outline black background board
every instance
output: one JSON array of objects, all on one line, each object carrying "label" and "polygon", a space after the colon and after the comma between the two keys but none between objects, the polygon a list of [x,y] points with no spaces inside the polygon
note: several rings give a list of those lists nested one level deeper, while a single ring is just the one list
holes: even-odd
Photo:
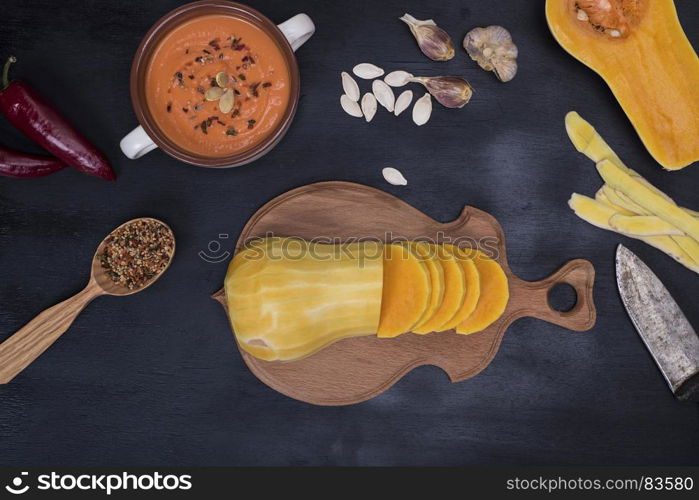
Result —
[{"label": "black background board", "polygon": [[[574,150],[564,131],[564,114],[573,108],[591,122],[627,163],[682,204],[698,208],[699,165],[669,174],[652,160],[603,80],[563,51],[546,28],[543,1],[291,1],[257,0],[251,3],[278,23],[299,12],[307,12],[317,24],[316,34],[297,54],[303,82],[299,112],[287,136],[272,152],[252,165],[230,170],[210,170],[181,164],[158,150],[135,162],[122,156],[118,143],[137,123],[130,105],[128,84],[131,59],[142,36],[156,19],[183,2],[171,1],[3,1],[0,48],[19,57],[13,74],[27,80],[71,119],[113,162],[119,179],[112,184],[67,170],[41,180],[0,179],[0,341],[42,310],[80,290],[86,281],[94,248],[110,229],[135,216],[163,218],[177,233],[177,255],[170,270],[151,289],[128,298],[99,297],[50,350],[9,385],[0,387],[0,465],[296,465],[637,464],[660,465],[699,464],[699,406],[675,401],[623,309],[616,289],[613,260],[616,243],[624,242],[657,272],[695,326],[699,325],[698,276],[643,243],[598,229],[578,219],[565,204],[573,191],[591,195],[602,185],[592,163]],[[435,367],[419,367],[379,398],[350,407],[319,408],[281,396],[258,381],[242,363],[221,306],[208,297],[221,286],[228,260],[208,263],[198,253],[219,257],[230,251],[246,220],[266,201],[294,187],[323,180],[346,180],[372,185],[396,195],[439,221],[453,220],[466,203],[489,212],[501,222],[507,236],[510,266],[522,279],[539,280],[573,257],[590,259],[596,267],[597,324],[590,332],[574,333],[528,318],[511,326],[493,363],[477,377],[454,385]],[[429,124],[415,127],[408,112],[397,119],[381,109],[371,124],[347,116],[339,106],[340,72],[362,61],[424,75],[457,74],[467,77],[476,89],[471,103],[461,111],[436,107]],[[519,48],[519,74],[505,85],[470,60],[459,44],[469,28],[499,23],[510,30]],[[429,62],[419,51],[406,25],[396,19],[406,11],[420,18],[433,17],[458,43],[456,58],[446,63]],[[677,9],[690,41],[699,46],[699,4],[679,0]],[[0,119],[1,145],[40,153],[40,148]],[[406,187],[389,186],[380,175],[385,166],[399,167],[410,182]]]}]

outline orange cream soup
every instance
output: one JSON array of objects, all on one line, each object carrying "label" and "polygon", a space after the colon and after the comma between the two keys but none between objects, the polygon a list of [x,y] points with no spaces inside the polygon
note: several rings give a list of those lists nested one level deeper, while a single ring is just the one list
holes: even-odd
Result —
[{"label": "orange cream soup", "polygon": [[[284,57],[273,39],[260,29],[243,20],[223,15],[211,15],[191,20],[173,29],[162,41],[153,53],[146,75],[146,99],[149,110],[161,131],[178,146],[192,153],[208,157],[230,156],[248,149],[259,143],[272,133],[282,119],[290,99],[290,74]],[[222,113],[218,101],[207,101],[204,94],[216,84],[215,76],[224,71],[230,79],[225,88],[235,92],[235,103],[231,112]]]}]

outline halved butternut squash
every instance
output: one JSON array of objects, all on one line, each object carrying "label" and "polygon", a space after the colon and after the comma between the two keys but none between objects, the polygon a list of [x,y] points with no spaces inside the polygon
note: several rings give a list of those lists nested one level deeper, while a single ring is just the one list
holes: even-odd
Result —
[{"label": "halved butternut squash", "polygon": [[509,289],[507,277],[499,264],[480,251],[472,249],[461,249],[465,254],[471,258],[478,270],[480,278],[480,295],[477,306],[471,315],[456,327],[456,332],[460,334],[468,334],[477,332],[486,328],[500,317],[505,310],[509,299]]},{"label": "halved butternut squash", "polygon": [[466,295],[465,278],[464,269],[452,253],[445,251],[442,245],[430,244],[433,250],[439,259],[443,270],[444,280],[444,292],[442,301],[438,308],[428,320],[411,329],[414,333],[425,334],[436,331],[445,323],[455,315],[462,306]]},{"label": "halved butternut squash", "polygon": [[454,256],[464,271],[465,289],[464,301],[456,313],[439,328],[440,331],[451,330],[468,318],[473,313],[477,306],[481,292],[481,280],[478,269],[470,254],[451,244],[443,244],[444,250]]},{"label": "halved butternut squash", "polygon": [[347,245],[340,253],[336,246],[312,243],[296,239],[275,237],[260,240],[237,253],[230,264],[224,283],[229,314],[237,341],[242,349],[263,360],[294,360],[309,355],[328,344],[345,337],[375,334],[380,319],[383,275],[383,257],[382,244],[375,242],[364,242]]},{"label": "halved butternut squash", "polygon": [[679,169],[699,160],[699,67],[699,59],[682,29],[672,0],[546,0],[546,18],[553,35],[566,51],[599,74],[609,86],[650,153],[664,168],[671,170]]},{"label": "halved butternut squash", "polygon": [[427,308],[418,322],[413,331],[421,326],[425,323],[430,320],[441,304],[444,298],[445,289],[443,268],[434,245],[419,241],[414,241],[409,243],[426,265],[429,273],[431,286],[431,293]]},{"label": "halved butternut squash", "polygon": [[383,255],[383,288],[380,319],[377,331],[377,337],[391,338],[410,331],[419,322],[428,306],[431,293],[431,285],[429,271],[423,260],[411,246],[406,244],[385,244]]}]

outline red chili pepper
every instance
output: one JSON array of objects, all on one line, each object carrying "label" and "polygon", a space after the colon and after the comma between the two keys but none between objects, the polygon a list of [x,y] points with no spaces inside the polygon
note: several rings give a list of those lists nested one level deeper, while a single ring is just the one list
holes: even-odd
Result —
[{"label": "red chili pepper", "polygon": [[30,87],[19,81],[8,82],[9,66],[17,60],[13,56],[8,59],[3,69],[2,80],[3,87],[0,91],[0,110],[14,126],[66,164],[86,174],[114,181],[115,175],[106,157],[98,150],[64,118]]},{"label": "red chili pepper", "polygon": [[0,147],[0,175],[17,178],[26,178],[46,176],[64,168],[65,164],[56,158],[46,157],[30,154],[20,152]]}]

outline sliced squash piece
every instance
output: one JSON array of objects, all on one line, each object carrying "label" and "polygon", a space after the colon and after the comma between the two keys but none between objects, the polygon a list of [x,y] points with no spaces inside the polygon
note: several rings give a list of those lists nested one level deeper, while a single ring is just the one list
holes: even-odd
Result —
[{"label": "sliced squash piece", "polygon": [[655,216],[631,216],[616,214],[609,219],[609,224],[615,230],[627,234],[631,234],[639,236],[676,235],[684,235],[681,231],[671,224]]},{"label": "sliced squash piece", "polygon": [[603,160],[597,164],[598,171],[604,180],[612,187],[627,196],[635,203],[651,213],[656,215],[672,224],[694,239],[699,241],[699,220],[684,211],[673,202],[658,194],[621,169],[611,161]]},{"label": "sliced squash piece", "polygon": [[464,268],[452,253],[444,250],[443,245],[430,244],[430,246],[440,260],[443,271],[444,279],[444,292],[442,302],[429,320],[411,329],[414,333],[425,334],[436,331],[449,320],[455,316],[462,306],[466,295],[465,276]]},{"label": "sliced squash piece", "polygon": [[651,213],[635,203],[622,193],[614,189],[609,184],[604,184],[601,188],[604,194],[609,200],[613,204],[622,208],[626,211],[636,215],[651,215]]},{"label": "sliced squash piece", "polygon": [[623,215],[632,216],[638,215],[636,213],[623,207],[619,205],[614,204],[607,196],[604,191],[604,188],[600,188],[595,195],[595,199],[601,203],[611,208],[619,214]]},{"label": "sliced squash piece", "polygon": [[426,309],[423,315],[418,322],[413,328],[413,332],[418,329],[430,320],[441,305],[444,299],[445,289],[444,270],[435,245],[424,242],[414,241],[409,243],[426,265],[430,276],[431,290],[430,298]]},{"label": "sliced squash piece", "polygon": [[609,86],[651,155],[666,169],[679,169],[699,160],[699,94],[699,59],[683,31],[678,19],[674,4],[671,0],[547,0],[545,10],[549,27],[557,41],[574,57],[598,73]]},{"label": "sliced squash piece", "polygon": [[[574,193],[569,200],[569,205],[574,211],[578,217],[595,226],[606,230],[615,231],[608,222],[616,213],[613,209],[593,199],[580,194]],[[686,267],[696,272],[699,272],[699,265],[686,251],[682,249],[672,237],[668,236],[652,236],[640,237],[627,234],[623,235],[638,239],[664,252]]]},{"label": "sliced squash piece", "polygon": [[[654,192],[669,201],[675,203],[672,199],[659,189],[654,186],[637,172],[627,167],[591,124],[585,120],[575,111],[570,111],[565,118],[565,124],[568,135],[575,148],[597,164],[603,160],[609,160],[621,169],[638,180]],[[686,212],[695,217],[699,216],[699,212],[684,208]],[[598,191],[598,194],[604,195]],[[635,212],[639,214],[642,212]]]},{"label": "sliced squash piece", "polygon": [[376,331],[378,337],[391,338],[410,331],[419,322],[428,306],[431,293],[431,285],[429,272],[427,266],[414,249],[410,245],[398,244],[388,244],[384,246],[383,269],[383,290],[379,325]]},{"label": "sliced squash piece", "polygon": [[237,341],[242,349],[254,356],[264,360],[292,360],[302,358],[335,341],[345,337],[375,334],[380,319],[383,276],[383,246],[378,242],[365,242],[346,245],[340,253],[335,245],[324,245],[287,238],[266,238],[237,253],[229,266],[224,285],[229,315]]},{"label": "sliced squash piece", "polygon": [[621,160],[591,124],[585,120],[576,111],[569,111],[565,117],[565,127],[568,135],[576,150],[583,154],[596,163],[606,159],[613,161],[622,167],[626,168]]},{"label": "sliced squash piece", "polygon": [[444,244],[443,247],[446,252],[454,256],[464,270],[465,286],[465,294],[463,304],[452,317],[439,327],[439,331],[444,331],[453,329],[471,315],[476,308],[481,292],[481,280],[479,275],[479,271],[470,254],[451,244]]},{"label": "sliced squash piece", "polygon": [[476,266],[480,277],[480,296],[476,308],[470,316],[456,327],[456,332],[460,334],[469,334],[484,330],[503,314],[509,300],[509,287],[507,277],[499,264],[484,253],[473,249],[464,249],[465,254],[470,257]]}]

